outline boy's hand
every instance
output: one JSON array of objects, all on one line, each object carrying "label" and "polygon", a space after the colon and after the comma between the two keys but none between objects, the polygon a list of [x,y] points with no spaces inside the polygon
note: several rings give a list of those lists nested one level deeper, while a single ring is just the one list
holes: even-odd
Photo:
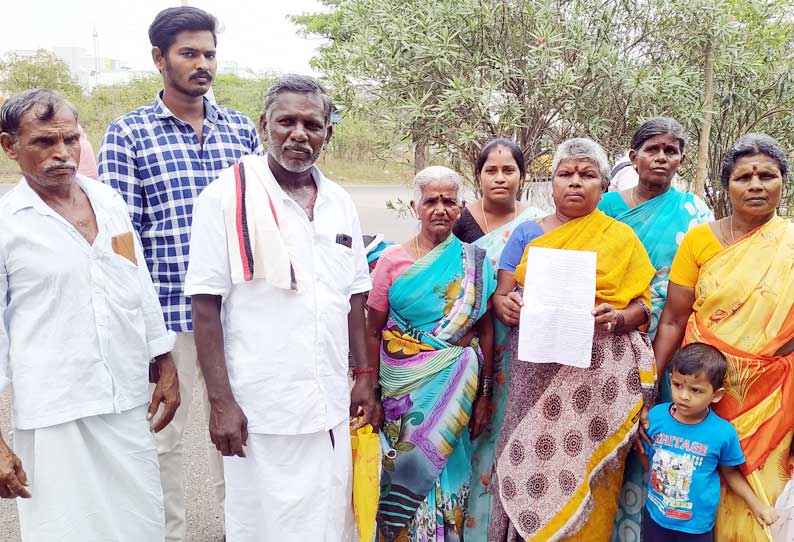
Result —
[{"label": "boy's hand", "polygon": [[770,506],[763,506],[753,511],[756,519],[760,525],[765,527],[771,525],[776,522],[779,518],[779,513],[774,507]]},{"label": "boy's hand", "polygon": [[641,440],[645,442],[650,446],[653,444],[650,439],[647,433],[650,427],[648,412],[649,414],[649,409],[647,405],[643,404],[642,406],[638,423],[638,434]]}]

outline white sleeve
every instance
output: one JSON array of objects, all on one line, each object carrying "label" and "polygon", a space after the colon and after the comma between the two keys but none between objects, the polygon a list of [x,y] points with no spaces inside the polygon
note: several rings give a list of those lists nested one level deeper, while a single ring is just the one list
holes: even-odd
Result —
[{"label": "white sleeve", "polygon": [[370,291],[372,287],[367,259],[358,215],[351,199],[352,225],[352,245],[355,270],[353,282],[351,288],[351,295]]},{"label": "white sleeve", "polygon": [[146,330],[146,337],[150,361],[160,355],[171,352],[174,348],[176,335],[173,331],[167,329],[164,320],[163,312],[145,260],[138,234],[133,230],[135,249],[140,285],[143,292],[142,307]]},{"label": "white sleeve", "polygon": [[231,274],[228,256],[227,239],[220,193],[210,185],[197,199],[194,205],[191,232],[188,268],[185,281],[185,295],[189,297],[196,294],[216,295],[226,297],[231,289]]},{"label": "white sleeve", "polygon": [[6,313],[7,305],[8,279],[5,264],[5,256],[0,251],[0,393],[10,384],[9,371],[9,341],[7,329],[7,318]]},{"label": "white sleeve", "polygon": [[148,269],[137,230],[133,226],[126,205],[120,195],[114,194],[113,202],[116,206],[115,210],[132,233],[133,237],[135,256],[137,263],[139,284],[142,294],[142,308],[145,325],[148,356],[150,360],[160,355],[171,352],[174,348],[176,335],[173,331],[167,329],[159,299]]}]

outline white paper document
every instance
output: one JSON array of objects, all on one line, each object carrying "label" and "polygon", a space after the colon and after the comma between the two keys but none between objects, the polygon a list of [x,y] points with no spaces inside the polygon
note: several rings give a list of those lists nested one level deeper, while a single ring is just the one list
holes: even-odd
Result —
[{"label": "white paper document", "polygon": [[592,313],[594,306],[596,278],[596,252],[529,247],[527,254],[527,268],[524,289],[524,305],[521,310],[519,329],[518,360],[536,363],[557,363],[584,368],[590,367],[594,326],[594,317]]}]

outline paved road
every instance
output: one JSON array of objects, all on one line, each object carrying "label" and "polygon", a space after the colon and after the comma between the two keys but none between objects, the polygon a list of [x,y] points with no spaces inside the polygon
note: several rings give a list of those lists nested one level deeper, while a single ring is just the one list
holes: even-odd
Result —
[{"label": "paved road", "polygon": [[[205,453],[206,431],[202,413],[198,406],[198,397],[194,396],[191,408],[191,414],[185,436],[185,451],[187,459],[184,470],[189,531],[187,539],[191,542],[216,542],[222,540],[223,532],[220,507],[214,502],[207,484],[208,472]],[[400,198],[407,203],[411,198],[411,189],[401,186],[362,186],[349,188],[358,208],[364,233],[383,233],[389,240],[404,241],[416,232],[416,221],[408,215],[400,216],[395,212],[386,209],[385,201]],[[4,500],[0,504],[0,542],[19,542],[15,504]],[[0,399],[0,427],[5,437],[9,437],[9,394],[5,393]],[[5,193],[11,185],[0,185],[0,194]]]}]

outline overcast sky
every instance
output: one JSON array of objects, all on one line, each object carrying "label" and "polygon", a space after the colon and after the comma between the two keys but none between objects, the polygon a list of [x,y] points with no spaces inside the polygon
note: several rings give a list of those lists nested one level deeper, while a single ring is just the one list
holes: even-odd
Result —
[{"label": "overcast sky", "polygon": [[[51,49],[58,46],[71,46],[82,47],[92,53],[94,47],[92,35],[96,27],[99,56],[119,59],[134,69],[153,69],[147,33],[148,27],[158,12],[164,8],[182,4],[179,0],[134,0],[127,2],[108,0],[4,0],[0,15],[4,22],[0,40],[0,55],[15,49]],[[189,4],[204,9],[217,17],[222,24],[222,32],[218,37],[218,59],[235,61],[256,71],[269,71],[310,73],[309,61],[320,41],[316,39],[304,39],[298,35],[296,29],[287,19],[287,15],[321,11],[325,8],[317,0],[190,0]]]}]

